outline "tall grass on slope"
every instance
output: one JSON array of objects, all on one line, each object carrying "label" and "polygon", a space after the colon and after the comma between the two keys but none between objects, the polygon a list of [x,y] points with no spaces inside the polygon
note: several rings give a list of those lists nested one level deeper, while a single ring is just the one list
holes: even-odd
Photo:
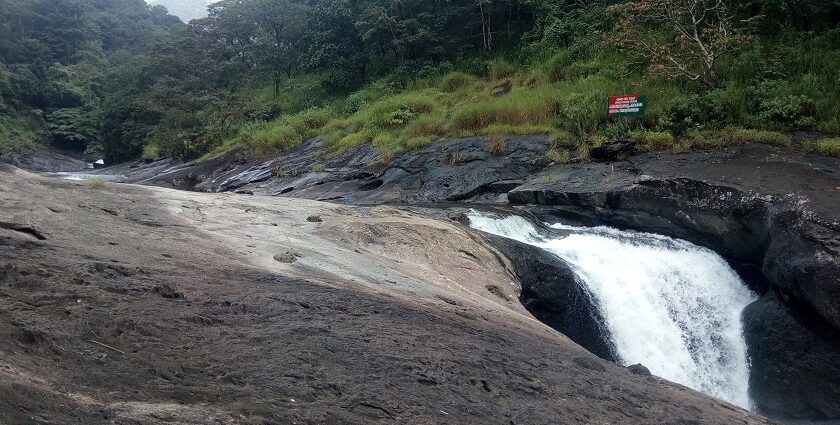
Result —
[{"label": "tall grass on slope", "polygon": [[453,130],[472,131],[478,132],[493,125],[524,126],[544,125],[556,116],[558,93],[551,87],[544,86],[537,88],[516,88],[507,95],[463,105],[455,109],[452,116]]},{"label": "tall grass on slope", "polygon": [[317,136],[321,127],[327,123],[333,114],[329,108],[312,108],[296,114],[284,116],[268,123],[258,123],[245,126],[233,140],[225,145],[245,145],[251,147],[256,155],[265,156],[296,147],[307,139]]}]

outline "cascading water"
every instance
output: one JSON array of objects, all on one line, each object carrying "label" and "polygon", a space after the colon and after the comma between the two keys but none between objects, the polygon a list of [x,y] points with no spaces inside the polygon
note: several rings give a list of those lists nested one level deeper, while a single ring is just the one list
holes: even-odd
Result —
[{"label": "cascading water", "polygon": [[552,252],[567,262],[590,291],[610,333],[620,362],[626,364],[643,363],[654,374],[746,408],[750,407],[748,392],[748,364],[740,317],[743,309],[756,299],[726,262],[714,252],[685,241],[654,234],[623,231],[606,227],[588,228],[555,224],[550,227],[566,232],[564,236],[549,236],[523,218],[514,216],[499,218],[474,212],[470,214],[471,226],[479,230],[517,240]]}]

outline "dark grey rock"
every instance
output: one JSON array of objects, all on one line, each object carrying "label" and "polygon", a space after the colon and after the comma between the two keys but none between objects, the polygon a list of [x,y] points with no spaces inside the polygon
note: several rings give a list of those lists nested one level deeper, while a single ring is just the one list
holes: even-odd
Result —
[{"label": "dark grey rock", "polygon": [[320,215],[312,215],[308,217],[307,217],[306,221],[312,223],[319,223],[324,221]]},{"label": "dark grey rock", "polygon": [[[334,157],[323,157],[324,145],[320,138],[311,139],[294,149],[269,160],[254,158],[241,151],[200,163],[194,162],[178,164],[170,160],[146,164],[132,170],[128,164],[110,169],[111,174],[127,174],[125,181],[212,192],[246,190],[256,193],[358,204],[447,202],[456,201],[498,202],[498,195],[518,186],[524,177],[541,171],[549,162],[545,156],[550,144],[549,136],[510,136],[508,140],[508,152],[504,155],[494,155],[486,151],[487,137],[479,137],[445,140],[416,151],[405,152],[384,160],[376,148],[368,145],[354,147]],[[326,172],[313,172],[314,163],[322,164]]]},{"label": "dark grey rock", "polygon": [[577,277],[568,264],[560,258],[548,252],[533,246],[509,239],[493,235],[485,234],[485,238],[510,261],[514,273],[518,278],[521,286],[520,301],[527,310],[542,322],[565,335],[597,356],[612,361],[616,359],[608,331],[594,301],[585,286]]},{"label": "dark grey rock", "polygon": [[840,334],[821,318],[806,309],[791,307],[783,302],[779,295],[771,291],[745,309],[743,313],[744,331],[751,363],[750,380],[750,394],[761,412],[775,417],[813,420],[840,418],[840,338]]},{"label": "dark grey rock", "polygon": [[612,161],[624,159],[634,154],[639,143],[639,141],[630,139],[613,139],[605,141],[601,146],[590,149],[590,155],[594,160],[601,161]]},{"label": "dark grey rock", "polygon": [[448,215],[449,219],[453,221],[457,222],[463,225],[468,226],[470,225],[470,219],[468,215],[462,212],[455,212]]},{"label": "dark grey rock", "polygon": [[628,370],[633,373],[637,375],[644,376],[651,376],[651,373],[649,369],[641,364],[633,364],[635,365],[628,366]]}]

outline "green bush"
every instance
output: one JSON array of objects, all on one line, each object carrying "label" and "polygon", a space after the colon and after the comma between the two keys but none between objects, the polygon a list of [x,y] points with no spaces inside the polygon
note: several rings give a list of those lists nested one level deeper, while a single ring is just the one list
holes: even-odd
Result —
[{"label": "green bush", "polygon": [[654,131],[643,130],[641,131],[634,131],[630,133],[630,137],[637,140],[641,143],[640,149],[645,151],[664,150],[673,148],[675,143],[674,137],[670,132],[664,131],[660,132]]},{"label": "green bush", "polygon": [[161,150],[158,144],[150,143],[143,146],[143,150],[142,152],[141,159],[147,160],[159,158],[161,154]]},{"label": "green bush", "polygon": [[791,145],[790,138],[784,134],[779,132],[748,129],[737,129],[732,132],[732,141],[739,144],[748,143],[760,143],[783,147],[787,147]]},{"label": "green bush", "polygon": [[441,85],[442,90],[447,93],[453,93],[467,86],[476,79],[472,76],[462,72],[455,71],[449,73],[443,77]]},{"label": "green bush", "polygon": [[568,162],[570,158],[570,154],[568,150],[551,148],[547,153],[547,157],[552,161],[560,164]]},{"label": "green bush", "polygon": [[806,145],[807,150],[812,153],[825,156],[840,157],[840,138],[824,138]]},{"label": "green bush", "polygon": [[786,81],[765,81],[753,87],[753,95],[757,101],[757,112],[756,121],[758,125],[784,129],[808,129],[814,126],[816,122],[814,118],[815,105],[813,99],[802,94],[788,93],[791,89]]},{"label": "green bush", "polygon": [[545,64],[545,72],[551,82],[558,82],[564,80],[567,75],[566,69],[569,64],[568,52],[564,51],[553,55]]},{"label": "green bush", "polygon": [[512,77],[516,72],[516,67],[505,60],[499,59],[490,63],[489,76],[492,80],[500,80]]}]

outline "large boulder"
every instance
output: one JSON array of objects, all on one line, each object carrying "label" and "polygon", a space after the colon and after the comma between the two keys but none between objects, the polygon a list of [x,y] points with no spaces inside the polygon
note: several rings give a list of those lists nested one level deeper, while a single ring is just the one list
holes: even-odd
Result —
[{"label": "large boulder", "polygon": [[542,322],[565,335],[594,354],[604,359],[615,361],[616,357],[609,333],[604,324],[604,320],[589,292],[567,263],[559,257],[539,248],[507,238],[486,234],[488,241],[508,259],[521,285],[520,301],[527,310]]},{"label": "large boulder", "polygon": [[750,386],[751,396],[761,412],[774,417],[815,420],[824,419],[837,419],[840,415],[840,338],[835,330],[821,318],[805,309],[788,307],[776,292],[770,291],[757,301],[748,306],[743,312],[744,332],[751,361]]}]

